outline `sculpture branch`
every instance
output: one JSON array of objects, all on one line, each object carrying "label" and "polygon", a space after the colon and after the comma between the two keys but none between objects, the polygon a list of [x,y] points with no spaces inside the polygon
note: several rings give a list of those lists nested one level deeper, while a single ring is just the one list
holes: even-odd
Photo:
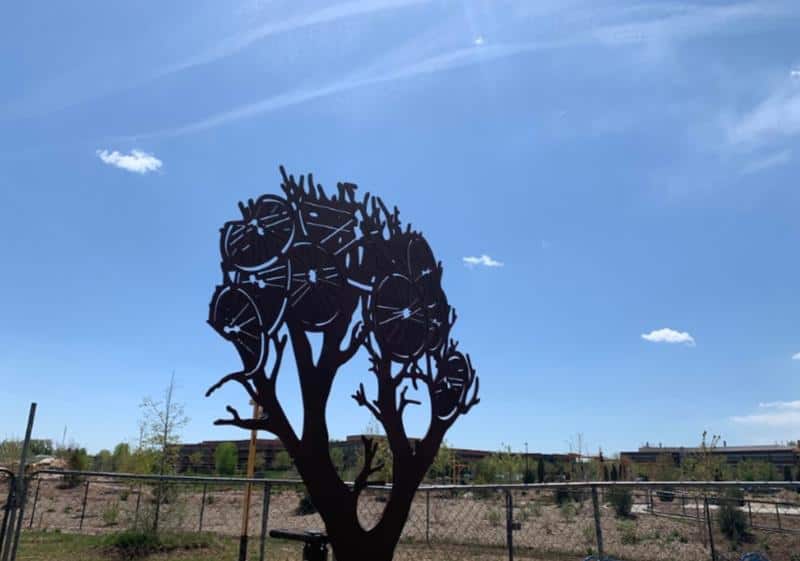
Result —
[{"label": "sculpture branch", "polygon": [[364,326],[360,321],[356,323],[351,331],[350,341],[346,349],[340,352],[338,359],[339,364],[343,364],[347,362],[356,354],[358,350],[365,342],[369,334],[368,330]]},{"label": "sculpture branch", "polygon": [[383,469],[385,464],[381,462],[374,466],[372,465],[378,449],[379,444],[374,440],[362,435],[361,439],[364,446],[364,463],[360,472],[354,482],[353,489],[353,493],[356,498],[367,485],[369,476]]},{"label": "sculpture branch", "polygon": [[406,395],[408,388],[406,385],[401,392],[400,399],[400,403],[398,409],[398,414],[402,420],[403,411],[407,405],[412,404],[421,405],[421,401],[412,399],[406,398]]},{"label": "sculpture branch", "polygon": [[208,397],[214,393],[218,389],[230,381],[235,381],[242,385],[245,388],[251,399],[257,402],[259,401],[259,397],[255,389],[251,386],[250,381],[246,374],[243,372],[235,372],[225,376],[207,390],[205,396]]},{"label": "sculpture branch", "polygon": [[274,432],[270,427],[269,418],[259,419],[242,419],[239,415],[236,409],[230,406],[226,406],[226,410],[233,416],[229,419],[218,419],[214,421],[214,425],[222,426],[229,425],[250,430],[265,430],[270,432]]},{"label": "sculpture branch", "polygon": [[361,383],[356,393],[351,396],[359,405],[367,408],[379,422],[383,423],[383,419],[381,414],[375,401],[370,402],[367,397],[363,383]]}]

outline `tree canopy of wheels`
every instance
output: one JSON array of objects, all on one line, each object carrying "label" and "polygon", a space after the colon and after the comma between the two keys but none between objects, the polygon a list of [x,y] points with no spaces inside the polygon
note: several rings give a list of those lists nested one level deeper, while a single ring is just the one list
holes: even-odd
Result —
[{"label": "tree canopy of wheels", "polygon": [[[237,382],[262,409],[259,418],[243,418],[229,405],[231,417],[214,423],[268,431],[280,438],[308,487],[309,493],[324,521],[337,560],[344,561],[367,558],[382,561],[391,559],[417,488],[434,459],[445,434],[454,421],[477,404],[479,383],[468,355],[462,353],[450,336],[456,317],[442,288],[442,268],[422,234],[402,225],[397,208],[389,210],[380,198],[367,194],[358,198],[354,183],[338,183],[336,193],[329,196],[310,174],[297,180],[281,167],[283,196],[266,195],[239,205],[241,217],[224,224],[220,231],[222,281],[213,293],[208,321],[218,334],[235,345],[243,367],[225,376],[209,389],[208,395],[227,382]],[[360,493],[368,484],[368,478],[383,466],[373,466],[378,443],[364,438],[364,464],[354,483],[340,480],[330,458],[325,408],[336,372],[360,350],[368,353],[377,382],[377,396],[369,397],[362,383],[352,395],[356,402],[369,410],[385,430],[393,464],[392,492],[380,521],[372,528],[361,527],[356,508]],[[297,366],[304,411],[303,426],[296,430],[288,420],[276,392],[276,381],[288,340]],[[424,437],[411,443],[402,421],[406,406],[422,402],[406,396],[411,386],[418,391],[420,383],[427,390],[431,411],[429,428]],[[322,334],[321,349],[313,349],[308,333]]]}]

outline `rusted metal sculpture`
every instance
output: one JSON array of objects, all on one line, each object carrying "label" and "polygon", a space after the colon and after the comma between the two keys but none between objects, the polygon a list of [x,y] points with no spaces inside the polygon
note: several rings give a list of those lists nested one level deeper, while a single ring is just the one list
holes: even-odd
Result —
[{"label": "rusted metal sculpture", "polygon": [[[337,561],[390,561],[418,487],[434,459],[445,434],[455,421],[478,403],[478,380],[468,355],[463,354],[449,336],[456,318],[441,286],[442,268],[422,234],[401,226],[397,207],[390,211],[379,198],[367,194],[358,200],[355,184],[338,183],[336,195],[328,196],[309,174],[296,180],[281,167],[283,197],[267,195],[240,205],[242,218],[225,224],[221,231],[223,283],[216,288],[210,307],[209,323],[221,336],[234,344],[243,362],[242,369],[225,376],[207,392],[207,396],[227,382],[238,382],[262,409],[261,418],[241,418],[235,409],[227,406],[232,418],[217,420],[214,424],[269,431],[282,441],[307,486],[311,498],[323,520]],[[376,399],[369,398],[363,384],[351,396],[371,413],[384,428],[393,463],[391,493],[381,519],[373,528],[363,529],[357,515],[357,502],[371,475],[383,467],[374,463],[377,443],[364,438],[364,464],[354,482],[346,485],[340,478],[330,457],[326,406],[336,372],[362,348],[369,354],[378,389]],[[276,392],[276,382],[288,339],[295,356],[304,410],[303,425],[299,436],[288,420]],[[405,407],[421,402],[406,396],[410,385],[417,389],[421,383],[428,391],[431,408],[429,429],[421,440],[409,440],[403,421]],[[308,336],[311,331],[323,334],[317,361]]]}]

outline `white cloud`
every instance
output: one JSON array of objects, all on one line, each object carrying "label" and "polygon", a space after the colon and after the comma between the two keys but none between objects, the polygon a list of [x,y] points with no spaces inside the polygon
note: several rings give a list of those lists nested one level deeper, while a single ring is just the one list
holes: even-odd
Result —
[{"label": "white cloud", "polygon": [[798,70],[791,70],[790,75],[793,78],[800,78],[800,69],[796,69]]},{"label": "white cloud", "polygon": [[751,425],[757,425],[771,427],[796,427],[800,428],[800,400],[793,401],[782,401],[763,403],[759,403],[759,408],[768,410],[767,411],[740,416],[734,416],[730,419],[736,423]]},{"label": "white cloud", "polygon": [[485,43],[485,39],[481,36],[476,37],[473,42],[475,44],[473,45],[479,46],[483,45]]},{"label": "white cloud", "polygon": [[117,151],[110,152],[105,149],[96,151],[98,156],[104,163],[132,172],[142,174],[158,170],[162,167],[162,161],[152,155],[139,150],[134,149],[128,154],[124,154]]},{"label": "white cloud", "polygon": [[680,344],[685,344],[689,346],[695,346],[695,339],[687,332],[681,332],[668,328],[663,328],[658,330],[654,330],[649,333],[642,334],[641,336],[644,340],[655,343]]},{"label": "white cloud", "polygon": [[792,401],[781,401],[771,402],[759,403],[759,408],[763,408],[790,409],[795,409],[800,410],[800,400],[796,400]]},{"label": "white cloud", "polygon": [[795,360],[800,361],[800,351],[792,356],[792,360]]},{"label": "white cloud", "polygon": [[504,263],[496,260],[485,254],[478,257],[474,256],[468,256],[462,258],[464,263],[467,267],[472,268],[476,266],[495,267],[502,267]]},{"label": "white cloud", "polygon": [[791,161],[792,151],[787,149],[750,162],[742,168],[742,174],[749,174],[754,173],[782,165]]}]

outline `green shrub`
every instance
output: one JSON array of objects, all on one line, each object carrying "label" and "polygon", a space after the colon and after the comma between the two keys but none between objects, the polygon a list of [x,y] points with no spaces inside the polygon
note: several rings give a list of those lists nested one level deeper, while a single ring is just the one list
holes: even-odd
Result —
[{"label": "green shrub", "polygon": [[501,517],[500,512],[497,510],[493,509],[489,511],[487,516],[487,520],[492,527],[496,527],[500,525],[500,521]]},{"label": "green shrub", "polygon": [[149,554],[159,550],[161,545],[158,535],[153,532],[133,530],[129,530],[111,535],[108,540],[108,545],[119,553],[124,558],[132,558],[149,555]]},{"label": "green shrub", "polygon": [[297,507],[295,512],[298,515],[304,516],[313,514],[317,512],[317,510],[313,503],[311,499],[308,495],[303,495],[300,499]]},{"label": "green shrub", "polygon": [[238,450],[235,444],[230,442],[226,442],[216,446],[214,453],[215,468],[218,475],[225,476],[233,476],[236,470],[238,462]]},{"label": "green shrub", "polygon": [[619,487],[611,487],[606,495],[607,500],[613,507],[617,516],[622,517],[628,517],[630,516],[633,503],[633,496],[630,490]]},{"label": "green shrub", "polygon": [[554,500],[556,504],[560,506],[566,502],[571,500],[571,495],[568,488],[559,487],[555,489],[554,494]]},{"label": "green shrub", "polygon": [[669,487],[665,487],[659,490],[655,493],[661,502],[672,502],[675,496],[673,488]]},{"label": "green shrub", "polygon": [[746,516],[737,506],[743,498],[741,490],[732,490],[726,494],[726,498],[731,500],[721,500],[717,517],[720,530],[730,541],[737,544],[742,542],[747,536],[747,527]]}]

